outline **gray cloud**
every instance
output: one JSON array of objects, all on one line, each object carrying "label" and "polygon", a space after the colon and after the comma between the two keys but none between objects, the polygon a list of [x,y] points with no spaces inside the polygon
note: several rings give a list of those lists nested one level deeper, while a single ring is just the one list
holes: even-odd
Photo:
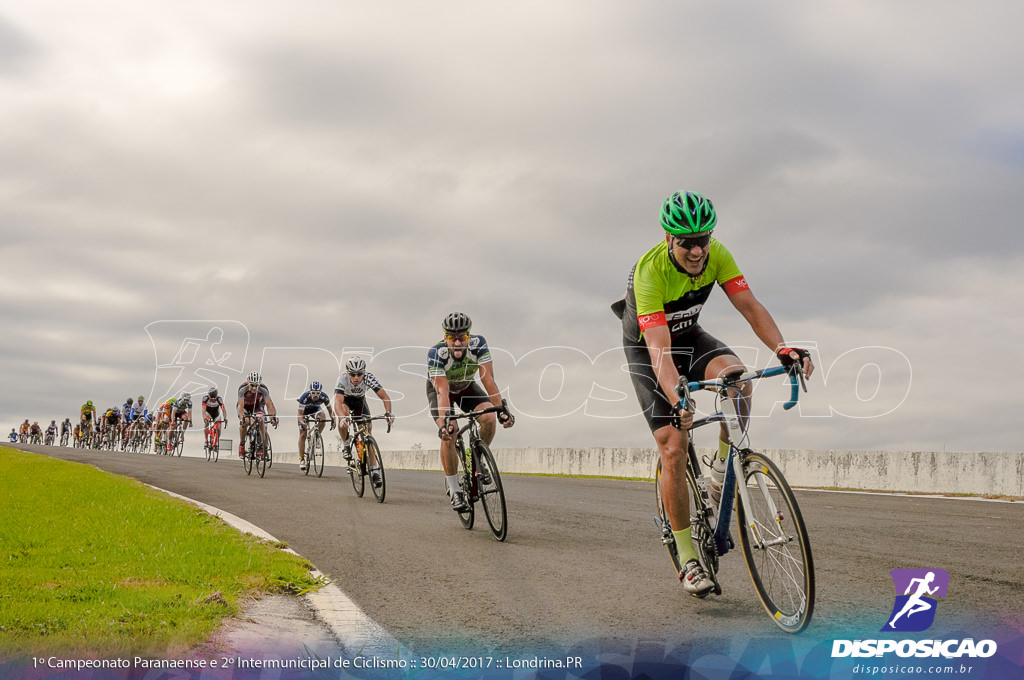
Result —
[{"label": "gray cloud", "polygon": [[[691,7],[670,3],[528,3],[515,6],[313,3],[303,14],[268,4],[229,18],[210,8],[145,7],[82,17],[69,2],[65,21],[21,1],[0,18],[0,221],[4,226],[2,373],[9,388],[0,399],[0,415],[12,422],[53,410],[73,415],[84,398],[113,403],[166,382],[146,328],[170,320],[232,320],[249,332],[234,356],[265,365],[275,395],[286,398],[311,371],[326,378],[345,347],[374,348],[386,387],[405,396],[395,446],[434,440],[423,406],[422,361],[446,311],[467,310],[495,349],[498,377],[527,414],[501,444],[650,445],[621,365],[618,324],[608,309],[636,258],[659,241],[658,207],[677,188],[697,189],[714,199],[721,218],[718,232],[787,336],[816,343],[821,364],[803,417],[777,415],[758,422],[759,443],[834,448],[1008,448],[1015,439],[998,427],[957,427],[942,393],[956,347],[1023,341],[1010,291],[1020,291],[1021,105],[1015,89],[1024,63],[1013,31],[1024,11],[998,5],[805,3],[797,13],[765,7]],[[909,396],[893,411],[863,419],[831,414],[865,407],[855,389],[866,366],[879,361],[891,377],[868,407],[902,394],[902,369],[875,345],[900,351],[914,368]],[[758,341],[718,291],[701,316],[707,328],[738,348]],[[982,423],[990,377],[981,376],[958,399],[967,420]],[[768,365],[764,347],[749,363]]]}]

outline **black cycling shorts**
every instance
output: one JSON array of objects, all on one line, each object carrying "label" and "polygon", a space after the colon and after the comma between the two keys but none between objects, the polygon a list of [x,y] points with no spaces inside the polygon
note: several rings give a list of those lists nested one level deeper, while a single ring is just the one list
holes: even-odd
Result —
[{"label": "black cycling shorts", "polygon": [[[642,338],[638,342],[624,336],[623,344],[631,380],[644,416],[652,433],[661,428],[672,424],[671,404],[658,384],[646,343]],[[706,370],[711,360],[719,356],[734,354],[729,347],[705,331],[698,325],[683,336],[673,338],[672,353],[673,362],[679,374],[691,381],[707,379]]]},{"label": "black cycling shorts", "polygon": [[363,416],[370,416],[371,414],[368,403],[365,396],[355,396],[343,395],[343,404],[348,407],[350,416],[356,417]]},{"label": "black cycling shorts", "polygon": [[[481,404],[491,404],[489,397],[479,383],[473,382],[465,389],[460,392],[449,392],[449,398],[451,405],[456,406],[464,412],[475,410]],[[438,395],[432,381],[428,379],[426,385],[426,390],[431,416],[436,421],[441,415],[438,406]]]}]

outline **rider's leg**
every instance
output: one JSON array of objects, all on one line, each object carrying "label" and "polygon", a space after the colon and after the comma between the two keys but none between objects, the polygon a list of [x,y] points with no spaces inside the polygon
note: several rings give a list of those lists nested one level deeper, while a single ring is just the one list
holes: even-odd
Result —
[{"label": "rider's leg", "polygon": [[[493,440],[496,432],[496,418],[494,413],[488,413],[477,419],[480,426],[480,435],[484,442],[489,446]],[[477,407],[478,410],[490,407],[492,405],[488,402],[482,404]]]},{"label": "rider's leg", "polygon": [[665,506],[666,514],[671,524],[681,565],[685,565],[689,560],[697,560],[698,556],[692,542],[689,512],[689,491],[686,478],[687,452],[688,448],[687,433],[672,426],[664,426],[653,433],[659,449],[662,469],[660,487],[662,500]]}]

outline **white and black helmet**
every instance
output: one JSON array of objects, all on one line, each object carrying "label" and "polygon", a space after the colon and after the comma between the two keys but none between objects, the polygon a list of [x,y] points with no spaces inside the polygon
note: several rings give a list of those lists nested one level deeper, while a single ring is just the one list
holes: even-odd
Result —
[{"label": "white and black helmet", "polygon": [[464,313],[460,312],[453,312],[445,317],[442,324],[442,328],[445,333],[461,333],[468,332],[471,328],[472,323],[470,317]]},{"label": "white and black helmet", "polygon": [[254,385],[258,385],[262,383],[262,377],[258,371],[252,371],[248,376],[247,383]]},{"label": "white and black helmet", "polygon": [[366,368],[366,364],[365,360],[359,357],[352,357],[346,364],[346,372],[350,374],[360,374],[365,372]]}]

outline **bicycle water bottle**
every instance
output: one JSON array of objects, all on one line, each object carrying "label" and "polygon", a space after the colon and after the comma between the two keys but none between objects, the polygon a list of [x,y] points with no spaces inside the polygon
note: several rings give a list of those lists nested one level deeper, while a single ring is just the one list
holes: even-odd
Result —
[{"label": "bicycle water bottle", "polygon": [[472,458],[471,447],[466,447],[464,454],[467,469],[472,469]]},{"label": "bicycle water bottle", "polygon": [[358,440],[356,443],[356,447],[357,453],[360,458],[362,458],[363,454],[363,444],[362,440]]}]

